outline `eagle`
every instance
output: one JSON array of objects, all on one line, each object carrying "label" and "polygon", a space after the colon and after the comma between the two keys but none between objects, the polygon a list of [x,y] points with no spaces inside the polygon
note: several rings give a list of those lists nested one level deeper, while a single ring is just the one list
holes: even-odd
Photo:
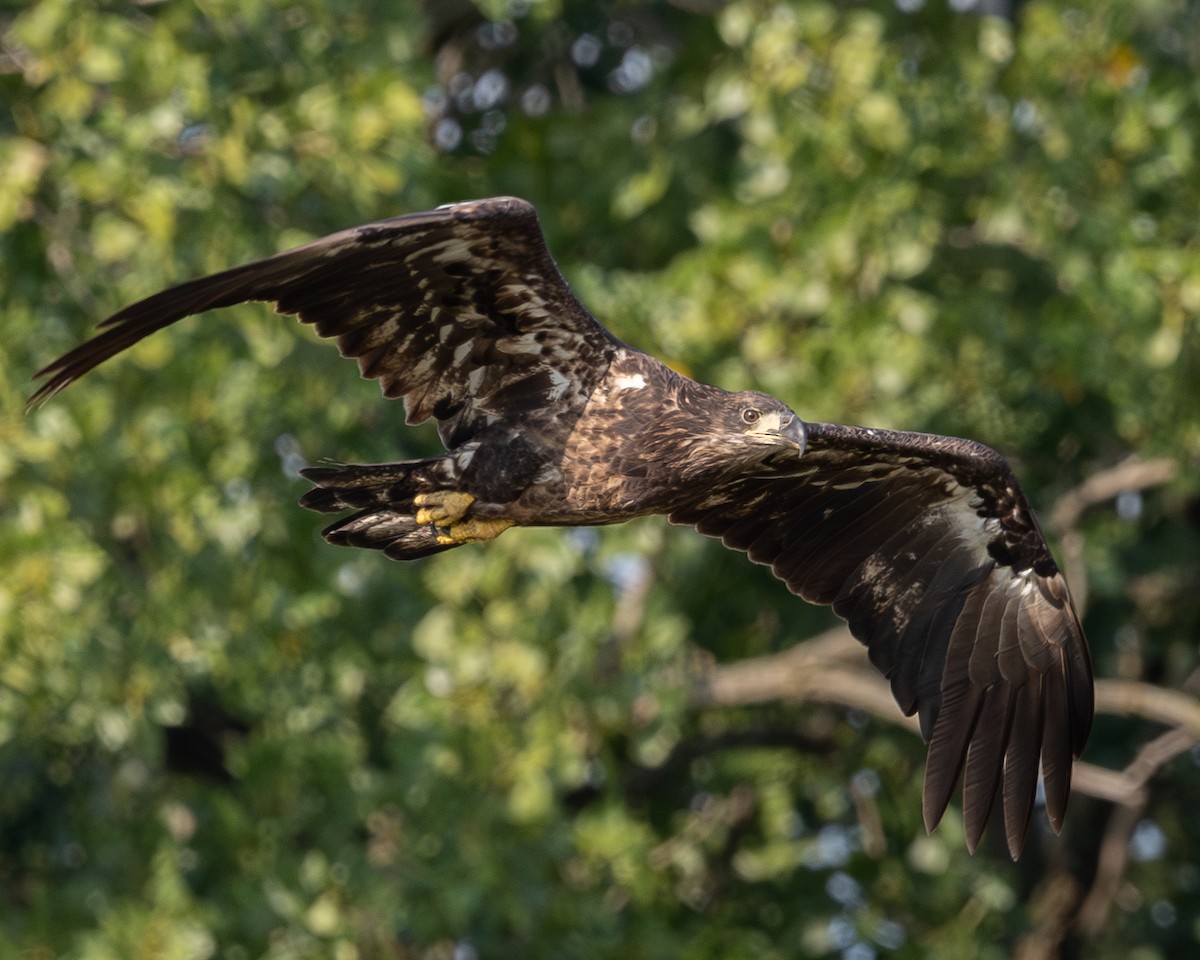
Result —
[{"label": "eagle", "polygon": [[308,509],[343,514],[322,532],[334,544],[375,549],[396,560],[412,560],[496,537],[511,527],[606,525],[655,513],[690,526],[765,565],[803,601],[831,606],[866,648],[906,716],[917,712],[928,750],[922,801],[926,830],[938,825],[961,776],[966,844],[973,853],[993,813],[1001,820],[1012,858],[1023,851],[1041,773],[1049,822],[1062,829],[1074,760],[1083,750],[1093,719],[1093,680],[1088,648],[1068,588],[1016,478],[1000,454],[977,441],[801,420],[785,403],[756,391],[731,392],[691,380],[615,337],[576,299],[553,260],[531,204],[506,197],[453,204],[348,229],[267,258],[175,286],[127,307],[104,321],[99,335],[42,368],[34,405],[143,338],[189,315],[248,301],[268,301],[335,342],[389,398],[402,398],[409,425],[433,419],[446,452],[432,458],[379,464],[312,466],[301,472],[314,486],[300,501]]}]

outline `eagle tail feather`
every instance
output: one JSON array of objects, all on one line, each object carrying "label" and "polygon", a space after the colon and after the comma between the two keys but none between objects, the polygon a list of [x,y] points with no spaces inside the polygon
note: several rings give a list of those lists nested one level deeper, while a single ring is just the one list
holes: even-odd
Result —
[{"label": "eagle tail feather", "polygon": [[396,560],[416,560],[450,549],[461,544],[440,542],[436,528],[431,524],[419,524],[412,515],[390,509],[377,507],[364,510],[336,522],[322,531],[323,536],[330,544],[382,550],[387,557]]},{"label": "eagle tail feather", "polygon": [[442,457],[433,459],[380,464],[341,464],[306,468],[300,473],[315,484],[300,500],[302,506],[320,512],[358,511],[338,520],[322,531],[323,537],[332,544],[380,550],[393,560],[414,560],[447,550],[460,544],[439,539],[439,530],[433,523],[417,521],[418,506],[414,501],[418,494],[446,488],[453,483],[452,462]]},{"label": "eagle tail feather", "polygon": [[360,509],[387,505],[394,508],[409,507],[417,493],[441,487],[435,474],[442,458],[429,461],[410,461],[398,463],[309,467],[301,470],[301,475],[317,485],[300,499],[300,506],[319,512],[335,512],[348,509]]}]

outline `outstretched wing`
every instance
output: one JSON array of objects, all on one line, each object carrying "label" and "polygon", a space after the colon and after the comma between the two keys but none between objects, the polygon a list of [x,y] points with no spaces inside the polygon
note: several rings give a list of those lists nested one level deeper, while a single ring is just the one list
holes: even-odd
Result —
[{"label": "outstretched wing", "polygon": [[1001,455],[981,444],[950,438],[818,423],[809,425],[808,445],[795,476],[741,481],[716,490],[669,518],[693,526],[771,568],[793,592],[813,603],[833,605],[886,677],[904,713],[919,712],[923,735],[930,745],[925,778],[924,814],[928,830],[938,823],[961,772],[967,844],[973,851],[999,799],[1010,851],[1015,858],[1022,849],[1034,800],[1040,759],[1049,817],[1056,830],[1061,826],[1070,785],[1072,759],[1082,752],[1094,715],[1090,656],[1069,593],[1022,491]]},{"label": "outstretched wing", "polygon": [[357,359],[364,378],[378,378],[385,397],[404,396],[408,422],[416,423],[435,416],[444,442],[457,444],[484,419],[522,417],[527,430],[579,412],[621,345],[576,300],[552,260],[532,206],[516,198],[496,198],[453,205],[357,227],[262,260],[176,286],[126,308],[103,322],[101,334],[45,367],[37,376],[47,378],[29,402],[35,404],[151,333],[194,313],[247,301],[272,301],[280,313],[297,314],[323,337],[336,338],[343,355]]}]

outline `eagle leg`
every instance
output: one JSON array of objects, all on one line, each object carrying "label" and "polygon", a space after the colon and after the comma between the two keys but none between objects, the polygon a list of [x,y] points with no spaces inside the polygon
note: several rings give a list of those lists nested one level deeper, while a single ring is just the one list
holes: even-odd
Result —
[{"label": "eagle leg", "polygon": [[[415,515],[416,522],[423,525],[432,524],[441,527],[452,527],[462,521],[468,509],[475,501],[475,497],[463,491],[447,490],[418,493],[411,501],[418,509]],[[481,539],[492,539],[485,537]]]},{"label": "eagle leg", "polygon": [[514,525],[514,521],[507,518],[481,519],[474,518],[449,525],[448,527],[437,527],[437,543],[448,546],[493,539],[510,527]]}]

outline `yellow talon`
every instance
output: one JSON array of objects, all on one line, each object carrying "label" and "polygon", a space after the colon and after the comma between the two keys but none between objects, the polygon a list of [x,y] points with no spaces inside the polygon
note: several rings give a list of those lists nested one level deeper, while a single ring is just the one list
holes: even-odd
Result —
[{"label": "yellow talon", "polygon": [[490,540],[496,537],[514,524],[513,520],[505,518],[493,519],[469,519],[438,530],[437,540],[439,544],[447,545]]},{"label": "yellow talon", "polygon": [[469,508],[476,500],[471,494],[460,491],[434,491],[417,494],[413,499],[413,504],[419,508],[415,516],[416,522],[421,525],[432,524],[442,527],[449,527],[461,521]]}]

